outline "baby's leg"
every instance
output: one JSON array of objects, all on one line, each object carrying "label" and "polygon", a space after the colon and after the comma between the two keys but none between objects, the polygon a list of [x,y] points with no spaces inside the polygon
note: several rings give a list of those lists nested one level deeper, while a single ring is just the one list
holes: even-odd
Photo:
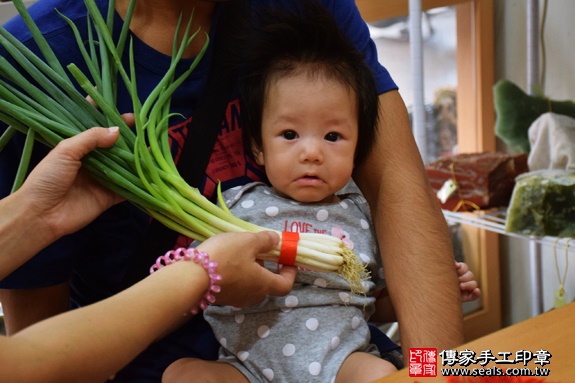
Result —
[{"label": "baby's leg", "polygon": [[397,371],[394,365],[387,361],[369,353],[359,352],[355,352],[346,358],[339,371],[336,377],[335,383],[365,383],[372,382],[380,378],[388,376]]},{"label": "baby's leg", "polygon": [[162,378],[162,383],[187,383],[192,381],[196,383],[215,383],[226,382],[249,383],[249,381],[241,372],[231,365],[227,363],[221,362],[205,361],[200,359],[190,358],[182,358],[171,364],[164,372]]}]

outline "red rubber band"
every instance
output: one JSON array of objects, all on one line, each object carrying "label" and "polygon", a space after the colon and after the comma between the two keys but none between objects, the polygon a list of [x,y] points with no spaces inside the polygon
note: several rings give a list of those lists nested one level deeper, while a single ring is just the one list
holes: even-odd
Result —
[{"label": "red rubber band", "polygon": [[282,232],[281,246],[279,258],[278,263],[283,265],[294,266],[297,253],[297,247],[300,237],[298,232],[286,232]]}]

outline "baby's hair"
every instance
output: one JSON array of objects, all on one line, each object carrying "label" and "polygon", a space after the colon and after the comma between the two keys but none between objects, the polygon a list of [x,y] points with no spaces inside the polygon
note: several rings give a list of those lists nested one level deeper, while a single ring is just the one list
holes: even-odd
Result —
[{"label": "baby's hair", "polygon": [[242,112],[244,116],[243,137],[244,146],[249,154],[253,154],[252,148],[262,149],[261,129],[262,117],[266,95],[270,85],[281,79],[304,74],[312,78],[324,78],[337,81],[350,89],[356,94],[358,126],[358,142],[355,153],[355,165],[361,163],[368,155],[373,145],[379,117],[379,105],[377,88],[373,75],[363,56],[341,31],[330,13],[320,4],[313,0],[291,1],[292,10],[270,8],[255,15],[246,56],[246,71],[240,81]]}]

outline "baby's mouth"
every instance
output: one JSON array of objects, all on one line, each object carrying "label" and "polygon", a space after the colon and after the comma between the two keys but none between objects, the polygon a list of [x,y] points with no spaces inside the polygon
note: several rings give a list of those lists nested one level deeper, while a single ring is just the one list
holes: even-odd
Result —
[{"label": "baby's mouth", "polygon": [[315,184],[322,181],[321,178],[315,175],[304,175],[299,178],[300,183],[301,182],[304,183]]}]

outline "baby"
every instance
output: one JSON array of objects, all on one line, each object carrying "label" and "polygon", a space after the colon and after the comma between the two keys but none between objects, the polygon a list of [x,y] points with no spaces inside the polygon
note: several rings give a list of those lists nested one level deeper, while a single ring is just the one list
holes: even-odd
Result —
[{"label": "baby", "polygon": [[[388,310],[386,294],[381,295],[381,304],[376,304],[376,297],[385,287],[380,256],[367,201],[358,193],[338,194],[351,178],[355,165],[364,160],[371,149],[378,120],[378,93],[370,70],[352,44],[345,39],[327,11],[310,1],[301,3],[299,13],[273,13],[251,43],[258,48],[251,57],[250,68],[242,85],[243,111],[248,117],[243,133],[245,142],[257,163],[264,166],[271,187],[261,183],[253,183],[224,192],[227,206],[235,216],[265,227],[286,232],[318,232],[338,236],[352,249],[370,272],[370,279],[364,283],[365,294],[352,294],[346,281],[338,275],[299,269],[293,291],[286,297],[268,297],[260,304],[241,309],[224,306],[210,305],[204,313],[222,347],[219,361],[213,362],[184,358],[171,365],[164,374],[164,383],[186,382],[193,376],[194,382],[320,382],[353,383],[370,382],[393,373],[398,355],[382,355],[370,341],[370,333],[367,321],[376,310]],[[459,268],[463,283],[470,283],[464,290],[473,295],[477,284],[464,265]],[[266,267],[276,271],[277,265],[266,261]],[[377,312],[376,317],[390,317]]]}]

